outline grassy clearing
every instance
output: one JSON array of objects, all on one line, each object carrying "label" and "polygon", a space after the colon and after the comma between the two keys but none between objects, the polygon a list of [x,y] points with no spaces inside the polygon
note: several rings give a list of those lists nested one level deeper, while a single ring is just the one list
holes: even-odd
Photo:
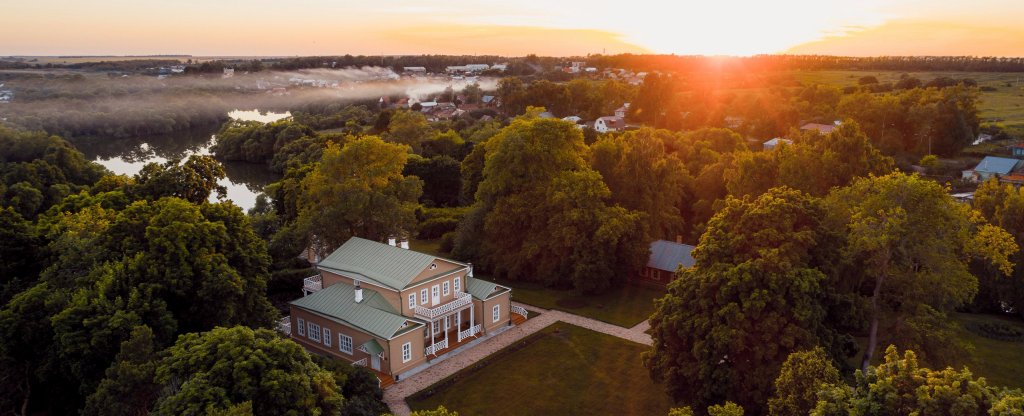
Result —
[{"label": "grassy clearing", "polygon": [[[969,361],[961,364],[968,366],[974,374],[985,377],[991,385],[1024,388],[1024,346],[1024,342],[1003,341],[984,337],[962,328],[960,334],[961,339],[970,343],[974,347]],[[1021,320],[1008,317],[978,314],[958,313],[957,318],[961,324],[991,322],[1001,322],[1024,330],[1024,324]]]},{"label": "grassy clearing", "polygon": [[[980,115],[983,123],[1000,124],[1018,136],[1024,137],[1024,73],[962,72],[937,72],[906,72],[926,83],[935,78],[944,76],[958,79],[971,78],[978,82],[979,87],[995,88],[995,91],[981,91],[981,101],[979,105]],[[870,75],[875,77],[882,83],[898,81],[903,71],[800,71],[792,73],[799,82],[828,84],[843,87],[856,85],[861,77]]]},{"label": "grassy clearing", "polygon": [[627,285],[599,295],[578,295],[569,290],[557,290],[544,287],[534,283],[495,280],[499,283],[513,288],[512,296],[513,300],[542,308],[559,310],[599,320],[620,326],[629,328],[647,319],[654,311],[654,300],[665,295],[665,290],[633,285]]},{"label": "grassy clearing", "polygon": [[653,384],[641,363],[639,355],[648,347],[564,323],[556,323],[512,346],[489,357],[482,363],[461,372],[411,397],[408,401],[413,410],[432,409],[442,405],[462,415],[559,415],[582,414],[638,415],[666,415],[672,403],[661,386]]}]

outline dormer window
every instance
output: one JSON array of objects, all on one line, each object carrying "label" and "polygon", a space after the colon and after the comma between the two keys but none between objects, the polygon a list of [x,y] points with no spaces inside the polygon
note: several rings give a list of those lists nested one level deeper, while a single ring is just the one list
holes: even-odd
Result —
[{"label": "dormer window", "polygon": [[435,270],[437,267],[437,265],[433,263],[431,265],[430,263],[429,269],[431,270]]}]

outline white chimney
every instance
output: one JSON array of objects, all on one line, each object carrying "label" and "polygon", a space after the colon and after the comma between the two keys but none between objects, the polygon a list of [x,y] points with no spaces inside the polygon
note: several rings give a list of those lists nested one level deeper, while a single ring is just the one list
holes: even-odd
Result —
[{"label": "white chimney", "polygon": [[357,286],[357,287],[354,288],[354,298],[356,303],[358,303],[362,301],[363,297],[361,288]]},{"label": "white chimney", "polygon": [[389,237],[388,240],[388,244],[391,246],[396,246],[396,238],[394,237]]},{"label": "white chimney", "polygon": [[469,268],[467,273],[467,277],[473,277],[473,266],[471,262],[469,263],[468,264]]},{"label": "white chimney", "polygon": [[409,245],[408,240],[404,239],[400,241],[400,247],[407,250],[410,248]]}]

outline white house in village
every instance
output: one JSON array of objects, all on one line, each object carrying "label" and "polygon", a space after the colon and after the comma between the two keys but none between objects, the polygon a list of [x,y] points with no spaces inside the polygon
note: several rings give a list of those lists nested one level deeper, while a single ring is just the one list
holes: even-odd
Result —
[{"label": "white house in village", "polygon": [[610,116],[605,116],[597,119],[594,124],[594,130],[600,133],[615,132],[625,130],[625,122],[622,117]]}]

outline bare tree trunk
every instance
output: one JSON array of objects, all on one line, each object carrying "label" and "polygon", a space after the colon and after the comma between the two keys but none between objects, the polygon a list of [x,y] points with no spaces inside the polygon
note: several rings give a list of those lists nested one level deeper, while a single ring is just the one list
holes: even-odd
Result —
[{"label": "bare tree trunk", "polygon": [[871,321],[867,348],[864,353],[861,365],[861,370],[866,373],[869,365],[877,346],[878,337],[879,313],[878,302],[882,285],[885,278],[885,274],[880,274],[876,281],[876,285],[874,289],[871,304]]},{"label": "bare tree trunk", "polygon": [[25,416],[29,413],[27,411],[29,404],[31,392],[31,383],[26,377],[25,386],[26,389],[24,398],[22,402],[21,411],[21,416]]}]

